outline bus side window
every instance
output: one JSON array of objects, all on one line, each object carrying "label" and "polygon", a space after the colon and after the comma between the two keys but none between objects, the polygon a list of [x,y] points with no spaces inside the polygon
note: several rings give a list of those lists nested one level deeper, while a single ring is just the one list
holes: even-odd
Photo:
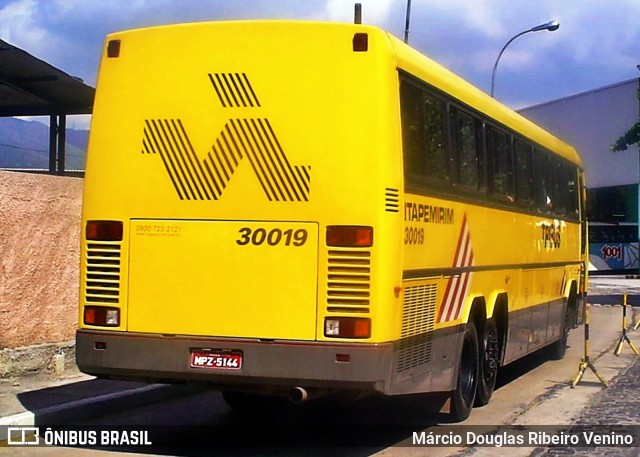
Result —
[{"label": "bus side window", "polygon": [[474,190],[477,190],[479,186],[479,144],[478,140],[479,136],[479,121],[472,116],[455,108],[452,108],[451,115],[453,136],[454,140],[456,157],[455,166],[457,178],[457,183],[464,187]]},{"label": "bus side window", "polygon": [[566,170],[566,177],[568,189],[568,213],[572,219],[580,220],[580,191],[578,183],[578,179],[579,173],[577,169],[574,165],[569,163],[565,164]]},{"label": "bus side window", "polygon": [[534,171],[535,183],[535,205],[539,212],[546,213],[549,211],[553,204],[551,196],[551,185],[549,169],[549,157],[545,152],[535,149]]},{"label": "bus side window", "polygon": [[424,145],[425,143],[425,130],[423,124],[423,114],[422,91],[414,85],[402,79],[401,78],[400,98],[403,151],[403,156],[405,179],[407,186],[421,188],[425,187],[426,178],[427,162]]},{"label": "bus side window", "polygon": [[555,192],[557,203],[554,209],[557,216],[565,216],[572,219],[579,219],[578,191],[577,186],[577,172],[576,168],[567,162],[559,159],[555,159],[555,167],[556,171],[555,176]]},{"label": "bus side window", "polygon": [[489,191],[494,198],[509,202],[513,202],[513,178],[511,148],[511,137],[504,133],[488,126],[487,131],[488,178],[489,184]]},{"label": "bus side window", "polygon": [[531,146],[517,138],[514,142],[515,164],[516,198],[519,204],[526,206],[530,205],[533,200],[533,175],[531,151]]},{"label": "bus side window", "polygon": [[427,181],[443,186],[446,181],[448,175],[447,170],[448,163],[446,141],[446,106],[444,101],[424,91],[415,85],[401,78],[400,96],[404,166],[405,178],[409,187],[425,190],[428,186]]},{"label": "bus side window", "polygon": [[431,179],[439,181],[444,181],[447,177],[447,163],[448,163],[446,151],[446,131],[445,127],[446,109],[444,101],[436,98],[428,94],[424,94],[425,129],[426,133],[426,150],[427,176]]}]

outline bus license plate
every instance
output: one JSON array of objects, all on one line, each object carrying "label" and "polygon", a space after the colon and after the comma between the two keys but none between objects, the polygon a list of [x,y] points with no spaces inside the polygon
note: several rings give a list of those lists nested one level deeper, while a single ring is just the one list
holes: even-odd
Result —
[{"label": "bus license plate", "polygon": [[224,370],[240,370],[242,367],[242,353],[238,352],[226,352],[220,353],[204,351],[191,351],[190,366],[193,368],[198,368]]}]

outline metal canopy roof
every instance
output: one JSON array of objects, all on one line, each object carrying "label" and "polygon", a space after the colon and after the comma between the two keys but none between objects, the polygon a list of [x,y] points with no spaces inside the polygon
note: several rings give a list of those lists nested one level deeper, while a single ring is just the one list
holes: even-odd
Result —
[{"label": "metal canopy roof", "polygon": [[92,112],[95,89],[55,67],[0,39],[0,116],[23,116],[88,114]]}]

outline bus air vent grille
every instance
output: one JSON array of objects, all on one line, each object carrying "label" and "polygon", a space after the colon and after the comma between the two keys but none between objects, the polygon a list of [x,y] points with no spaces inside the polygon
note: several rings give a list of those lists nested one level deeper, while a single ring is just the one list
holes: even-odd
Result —
[{"label": "bus air vent grille", "polygon": [[327,311],[333,313],[369,313],[371,269],[371,255],[370,251],[332,250],[328,252],[327,293]]},{"label": "bus air vent grille", "polygon": [[105,303],[112,304],[119,303],[120,290],[121,258],[121,245],[112,243],[88,243],[86,251],[85,292],[85,299],[87,303]]},{"label": "bus air vent grille", "polygon": [[398,371],[403,371],[420,365],[429,362],[431,358],[432,342],[432,336],[435,320],[435,311],[437,300],[437,284],[426,284],[404,288],[404,305],[400,347],[398,355]]},{"label": "bus air vent grille", "polygon": [[395,213],[399,212],[400,199],[399,190],[394,188],[385,188],[385,208],[387,212]]}]

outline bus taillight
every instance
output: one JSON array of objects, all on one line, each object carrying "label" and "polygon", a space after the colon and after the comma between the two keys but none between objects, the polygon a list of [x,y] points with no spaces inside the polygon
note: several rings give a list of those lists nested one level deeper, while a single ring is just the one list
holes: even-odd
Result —
[{"label": "bus taillight", "polygon": [[123,223],[120,221],[87,221],[85,234],[87,240],[98,241],[122,241],[123,237]]},{"label": "bus taillight", "polygon": [[370,338],[371,334],[371,320],[367,318],[340,317],[325,318],[325,337],[344,338],[350,338],[361,339]]},{"label": "bus taillight", "polygon": [[84,324],[87,325],[109,327],[118,327],[120,324],[120,310],[117,308],[98,306],[85,306],[84,311]]},{"label": "bus taillight", "polygon": [[373,227],[363,226],[328,226],[326,233],[326,242],[327,246],[338,247],[371,247],[373,244]]}]

